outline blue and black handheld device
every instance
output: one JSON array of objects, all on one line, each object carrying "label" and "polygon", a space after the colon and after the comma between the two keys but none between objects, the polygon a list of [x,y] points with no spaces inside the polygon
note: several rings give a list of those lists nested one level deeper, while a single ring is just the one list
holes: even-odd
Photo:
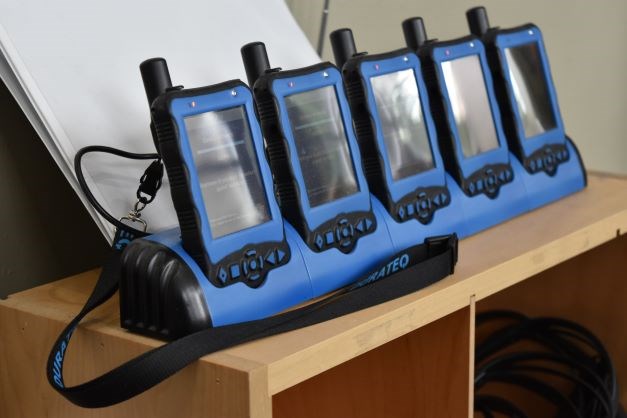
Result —
[{"label": "blue and black handheld device", "polygon": [[484,47],[480,39],[473,35],[445,42],[428,40],[422,18],[412,18],[403,22],[403,30],[407,44],[413,50],[417,51],[420,58],[445,166],[463,192],[464,231],[460,235],[469,235],[523,213],[529,209],[525,187],[519,172],[520,168],[512,163],[507,142],[502,128],[499,109],[494,94],[493,85]]},{"label": "blue and black handheld device", "polygon": [[175,338],[201,329],[265,317],[309,299],[313,296],[310,279],[296,241],[298,235],[285,228],[273,191],[272,176],[264,154],[262,134],[255,115],[252,93],[243,82],[236,80],[201,88],[187,89],[172,86],[165,60],[158,58],[145,61],[140,67],[151,109],[153,132],[169,178],[170,188],[180,227],[131,242],[122,255],[123,270],[120,288],[122,326],[134,331],[163,338]]},{"label": "blue and black handheld device", "polygon": [[301,238],[299,245],[309,273],[315,295],[320,295],[348,284],[392,254],[394,248],[382,217],[372,203],[352,125],[351,115],[344,91],[340,71],[330,63],[321,63],[309,67],[287,71],[270,68],[265,45],[259,41],[245,45],[241,50],[249,84],[252,86],[280,207],[286,222],[286,228],[293,227]]},{"label": "blue and black handheld device", "polygon": [[524,169],[522,177],[526,187],[531,209],[583,189],[586,184],[586,172],[576,146],[566,135],[541,31],[536,25],[528,24],[509,29],[491,28],[485,7],[477,7],[467,11],[467,19],[471,32],[482,39],[485,45],[489,65],[492,73],[496,95],[500,108],[503,127],[510,149]]},{"label": "blue and black handheld device", "polygon": [[448,186],[454,183],[446,173],[437,142],[437,135],[429,106],[429,100],[421,72],[419,57],[407,48],[387,53],[372,55],[357,53],[352,31],[348,29],[339,29],[331,33],[330,37],[336,64],[341,69],[351,110],[365,174],[372,194],[382,204],[387,226],[396,249],[401,250],[422,241],[427,236],[459,232],[463,219],[459,188]]}]

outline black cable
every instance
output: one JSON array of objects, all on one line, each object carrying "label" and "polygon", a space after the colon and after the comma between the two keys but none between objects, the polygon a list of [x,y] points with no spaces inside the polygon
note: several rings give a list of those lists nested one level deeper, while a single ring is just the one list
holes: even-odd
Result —
[{"label": "black cable", "polygon": [[[476,372],[475,385],[477,391],[490,381],[498,381],[519,387],[538,394],[559,407],[564,417],[580,416],[590,418],[618,418],[621,411],[618,395],[618,387],[615,369],[609,354],[599,339],[582,325],[564,319],[543,317],[531,319],[517,312],[504,310],[486,312],[476,315],[476,328],[489,323],[501,322],[505,323],[476,346]],[[568,397],[554,388],[531,376],[527,373],[551,375],[570,381],[575,387]],[[525,340],[538,344],[541,351],[512,352],[513,345]],[[476,410],[486,416],[498,411],[492,408],[484,402],[478,402]],[[477,400],[486,395],[477,393]]]},{"label": "black cable", "polygon": [[541,373],[559,377],[578,385],[582,386],[588,390],[590,394],[600,402],[606,412],[608,417],[612,415],[612,411],[609,397],[605,397],[593,386],[581,378],[575,375],[548,368],[549,367],[533,366],[516,366],[508,369],[512,371]]},{"label": "black cable", "polygon": [[476,315],[475,322],[476,326],[483,325],[485,322],[497,320],[504,320],[504,319],[520,321],[526,320],[530,319],[525,315],[516,311],[502,310],[493,310],[489,311],[481,312]]},{"label": "black cable", "polygon": [[[161,167],[160,174],[154,169],[154,174],[150,180],[153,184],[149,189],[155,193],[143,203],[149,203],[154,197],[161,184],[161,179],[163,172],[161,161],[159,154],[153,153],[133,153],[106,146],[96,146],[88,146],[81,149],[75,154],[74,163],[75,173],[80,187],[83,192],[90,203],[100,215],[117,228],[130,230],[140,235],[145,235],[145,232],[132,227],[119,221],[103,208],[93,195],[86,182],[84,176],[82,169],[82,159],[87,153],[98,152],[111,154],[129,159],[146,160],[152,159]],[[141,183],[145,182],[150,170],[154,163],[146,170],[140,181],[140,188],[137,193],[138,199],[140,196]]]},{"label": "black cable", "polygon": [[519,373],[515,373],[508,371],[495,371],[489,373],[489,380],[504,383],[522,388],[530,392],[535,393],[558,407],[569,409],[572,418],[592,418],[590,417],[584,417],[571,400],[556,389],[536,378]]},{"label": "black cable", "polygon": [[607,398],[611,398],[611,396],[604,386],[603,380],[599,377],[595,371],[590,369],[586,366],[581,365],[568,359],[560,357],[554,354],[550,353],[527,351],[521,352],[509,353],[496,358],[476,369],[476,375],[475,380],[476,384],[479,388],[484,384],[481,380],[486,371],[496,368],[505,368],[514,366],[520,362],[534,361],[549,362],[553,362],[573,369],[578,368],[605,390]]},{"label": "black cable", "polygon": [[[572,343],[567,343],[560,338],[559,334],[567,335],[580,341],[584,342],[591,348],[600,353],[604,353],[603,358],[606,362],[610,362],[609,357],[603,348],[599,340],[586,330],[578,325],[568,321],[562,320],[558,323],[551,318],[537,318],[526,322],[502,328],[491,336],[484,342],[478,345],[476,357],[478,363],[496,352],[505,348],[510,345],[526,339],[534,341],[541,344],[550,350],[562,355],[567,354],[571,357],[575,358],[579,361],[590,362],[590,357]],[[551,330],[548,334],[547,329],[556,325],[573,329],[583,335],[581,337],[576,334],[564,332],[563,330]]]},{"label": "black cable", "polygon": [[[612,390],[612,395],[616,400],[618,397],[618,388],[616,371],[610,356],[600,340],[597,337],[584,327],[571,321],[557,318],[540,318],[541,320],[548,321],[553,326],[559,329],[553,331],[563,332],[562,328],[569,329],[584,336],[589,341],[589,345],[599,355],[604,368],[608,374],[608,376]],[[616,409],[617,412],[618,407]]]},{"label": "black cable", "polygon": [[493,412],[507,415],[511,418],[529,418],[526,414],[515,405],[506,399],[500,397],[489,395],[478,395],[475,399],[475,408],[484,415],[484,418],[494,418]]}]

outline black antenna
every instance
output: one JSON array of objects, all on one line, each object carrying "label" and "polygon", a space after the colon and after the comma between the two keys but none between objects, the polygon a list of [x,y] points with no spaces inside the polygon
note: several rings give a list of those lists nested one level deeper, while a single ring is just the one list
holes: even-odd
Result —
[{"label": "black antenna", "polygon": [[469,26],[470,32],[478,37],[482,37],[490,28],[489,22],[486,9],[482,6],[469,9],[466,13],[467,21]]},{"label": "black antenna", "polygon": [[405,40],[407,46],[411,49],[415,51],[419,49],[423,45],[427,42],[428,38],[427,39],[426,31],[422,17],[413,17],[406,20],[402,22],[402,26]]},{"label": "black antenna", "polygon": [[254,42],[244,45],[241,49],[241,53],[246,73],[249,86],[253,88],[254,84],[258,78],[268,70],[270,66],[265,44],[261,42]]},{"label": "black antenna", "polygon": [[168,88],[172,87],[172,84],[166,60],[163,58],[152,58],[147,60],[146,60],[140,64],[140,71],[144,86],[149,106],[151,106],[153,101],[160,95],[165,92]]},{"label": "black antenna", "polygon": [[330,39],[333,51],[336,66],[341,69],[344,65],[352,56],[356,54],[356,48],[354,38],[351,29],[345,28],[334,30],[330,35]]}]

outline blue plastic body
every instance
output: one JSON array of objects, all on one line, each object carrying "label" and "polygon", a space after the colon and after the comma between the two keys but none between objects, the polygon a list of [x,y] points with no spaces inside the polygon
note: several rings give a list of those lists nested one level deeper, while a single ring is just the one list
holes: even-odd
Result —
[{"label": "blue plastic body", "polygon": [[497,198],[492,199],[483,194],[479,194],[472,197],[467,196],[460,188],[459,191],[462,195],[461,202],[464,220],[462,228],[461,237],[469,236],[518,216],[530,210],[526,188],[523,179],[526,172],[520,165],[515,163],[514,155],[510,155],[510,164],[514,174],[514,181],[501,187]]},{"label": "blue plastic body", "polygon": [[495,97],[492,80],[487,61],[483,44],[477,38],[455,44],[449,44],[433,48],[432,55],[436,68],[440,91],[444,98],[444,103],[447,115],[454,115],[444,79],[442,63],[448,61],[472,55],[477,55],[481,65],[487,94],[499,144],[498,148],[470,157],[464,156],[455,120],[451,117],[446,118],[450,131],[454,137],[455,155],[458,167],[464,178],[490,164],[509,164],[513,171],[513,180],[501,186],[497,197],[492,199],[483,194],[478,194],[472,197],[463,193],[461,204],[464,216],[464,221],[459,236],[467,236],[505,221],[528,211],[530,207],[523,178],[524,174],[510,161],[514,158],[509,153],[506,139],[502,128],[499,109]]},{"label": "blue plastic body", "polygon": [[569,160],[559,165],[555,174],[551,176],[544,172],[539,172],[531,175],[521,164],[516,157],[512,155],[512,166],[521,177],[525,186],[529,208],[532,210],[567,196],[581,190],[586,187],[586,179],[583,163],[577,149],[570,139],[566,138],[566,146],[570,155]]},{"label": "blue plastic body", "polygon": [[372,196],[372,202],[373,210],[377,211],[383,220],[388,231],[395,250],[400,251],[423,241],[427,237],[443,235],[449,234],[455,232],[461,237],[465,231],[462,202],[463,193],[457,186],[452,178],[447,175],[447,182],[451,200],[448,206],[438,210],[429,224],[425,225],[421,223],[416,219],[409,219],[404,222],[399,222],[391,216],[384,206],[376,197]]},{"label": "blue plastic body", "polygon": [[[427,90],[422,75],[419,58],[413,53],[407,53],[392,57],[374,60],[365,60],[360,63],[360,70],[368,104],[368,110],[374,126],[378,152],[385,171],[385,181],[388,192],[394,202],[398,203],[402,198],[421,188],[437,186],[446,187],[450,194],[448,205],[435,211],[431,220],[428,224],[424,224],[413,218],[400,222],[391,216],[386,209],[377,199],[373,197],[373,207],[378,207],[385,221],[395,248],[401,250],[422,241],[428,236],[440,235],[455,232],[462,235],[463,212],[459,187],[449,188],[453,181],[446,173],[439,149],[436,129],[431,114]],[[422,113],[429,141],[434,167],[427,171],[403,178],[395,181],[392,174],[391,167],[384,140],[382,128],[372,85],[371,78],[408,69],[413,71],[418,88]]]},{"label": "blue plastic body", "polygon": [[[278,108],[278,115],[287,146],[287,151],[292,173],[300,191],[298,198],[308,228],[312,231],[322,224],[343,214],[359,211],[372,211],[376,220],[376,230],[359,238],[353,250],[347,254],[341,252],[334,247],[320,252],[315,252],[302,240],[298,242],[310,277],[315,297],[334,290],[352,282],[394,252],[394,248],[380,212],[372,209],[371,196],[363,171],[359,149],[355,136],[350,111],[343,87],[341,75],[337,68],[330,65],[323,69],[299,75],[282,77],[273,80],[271,89]],[[307,197],[306,189],[285,102],[286,96],[320,88],[334,86],[356,178],[359,189],[357,193],[311,208]],[[286,229],[290,228],[286,221]]]},{"label": "blue plastic body", "polygon": [[285,227],[285,237],[291,251],[291,257],[288,263],[268,272],[268,276],[262,286],[256,288],[252,288],[243,283],[237,283],[221,288],[215,286],[210,283],[196,263],[182,247],[178,229],[169,230],[150,236],[144,239],[159,243],[171,249],[185,262],[195,275],[204,296],[204,300],[189,301],[190,304],[199,303],[205,303],[210,315],[213,326],[220,326],[267,317],[310,299],[314,296],[310,279],[302,256],[296,242],[300,241],[298,234],[290,227]]},{"label": "blue plastic body", "polygon": [[[313,251],[299,238],[297,242],[311,279],[314,298],[350,284],[367,272],[374,268],[394,253],[394,247],[387,226],[386,213],[376,198],[372,197],[372,211],[377,221],[377,227],[374,232],[359,239],[353,251],[347,255],[335,248],[331,248],[319,253]],[[286,221],[286,230],[292,228]]]},{"label": "blue plastic body", "polygon": [[[557,144],[567,145],[569,153],[569,160],[558,165],[555,174],[551,176],[542,171],[532,174],[525,170],[516,158],[516,162],[521,168],[521,174],[527,193],[530,209],[536,208],[583,189],[586,184],[584,166],[575,145],[567,138],[551,73],[548,59],[540,29],[532,25],[527,25],[523,28],[499,33],[495,36],[494,43],[499,55],[500,68],[493,68],[492,71],[500,71],[504,81],[510,108],[514,116],[516,133],[526,158],[546,145]],[[556,128],[526,139],[515,97],[513,93],[508,63],[505,54],[505,49],[529,44],[534,42],[538,48],[546,84],[556,124]]]},{"label": "blue plastic body", "polygon": [[[212,262],[215,263],[231,253],[241,250],[244,245],[283,240],[283,223],[278,205],[272,192],[273,188],[272,177],[270,169],[264,155],[262,134],[254,111],[252,94],[246,86],[242,85],[233,88],[202,95],[172,99],[170,106],[170,112],[178,128],[178,142],[180,153],[189,176],[189,182],[192,198],[201,222],[201,230],[204,246]],[[244,106],[253,141],[257,162],[260,172],[271,218],[270,220],[261,224],[214,239],[212,235],[200,187],[200,181],[195,166],[183,118],[207,112],[232,108],[238,106]]]}]

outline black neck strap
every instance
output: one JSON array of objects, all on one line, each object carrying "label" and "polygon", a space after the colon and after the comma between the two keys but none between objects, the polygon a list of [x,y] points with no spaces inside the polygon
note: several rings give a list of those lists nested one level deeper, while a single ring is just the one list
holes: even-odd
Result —
[{"label": "black neck strap", "polygon": [[[121,242],[114,242],[114,253],[104,266],[93,291],[81,311],[68,325],[58,338],[51,351],[47,365],[47,374],[50,384],[61,394],[76,405],[89,408],[105,407],[125,401],[149,389],[201,357],[208,354],[246,342],[282,333],[316,324],[386,302],[421,289],[453,273],[457,258],[457,235],[428,238],[424,243],[399,252],[351,286],[326,298],[301,308],[264,319],[203,330],[163,345],[145,353],[90,381],[71,387],[66,387],[63,378],[63,367],[65,355],[73,331],[87,314],[107,300],[118,290],[120,267]],[[402,266],[400,271],[390,266]]]}]

